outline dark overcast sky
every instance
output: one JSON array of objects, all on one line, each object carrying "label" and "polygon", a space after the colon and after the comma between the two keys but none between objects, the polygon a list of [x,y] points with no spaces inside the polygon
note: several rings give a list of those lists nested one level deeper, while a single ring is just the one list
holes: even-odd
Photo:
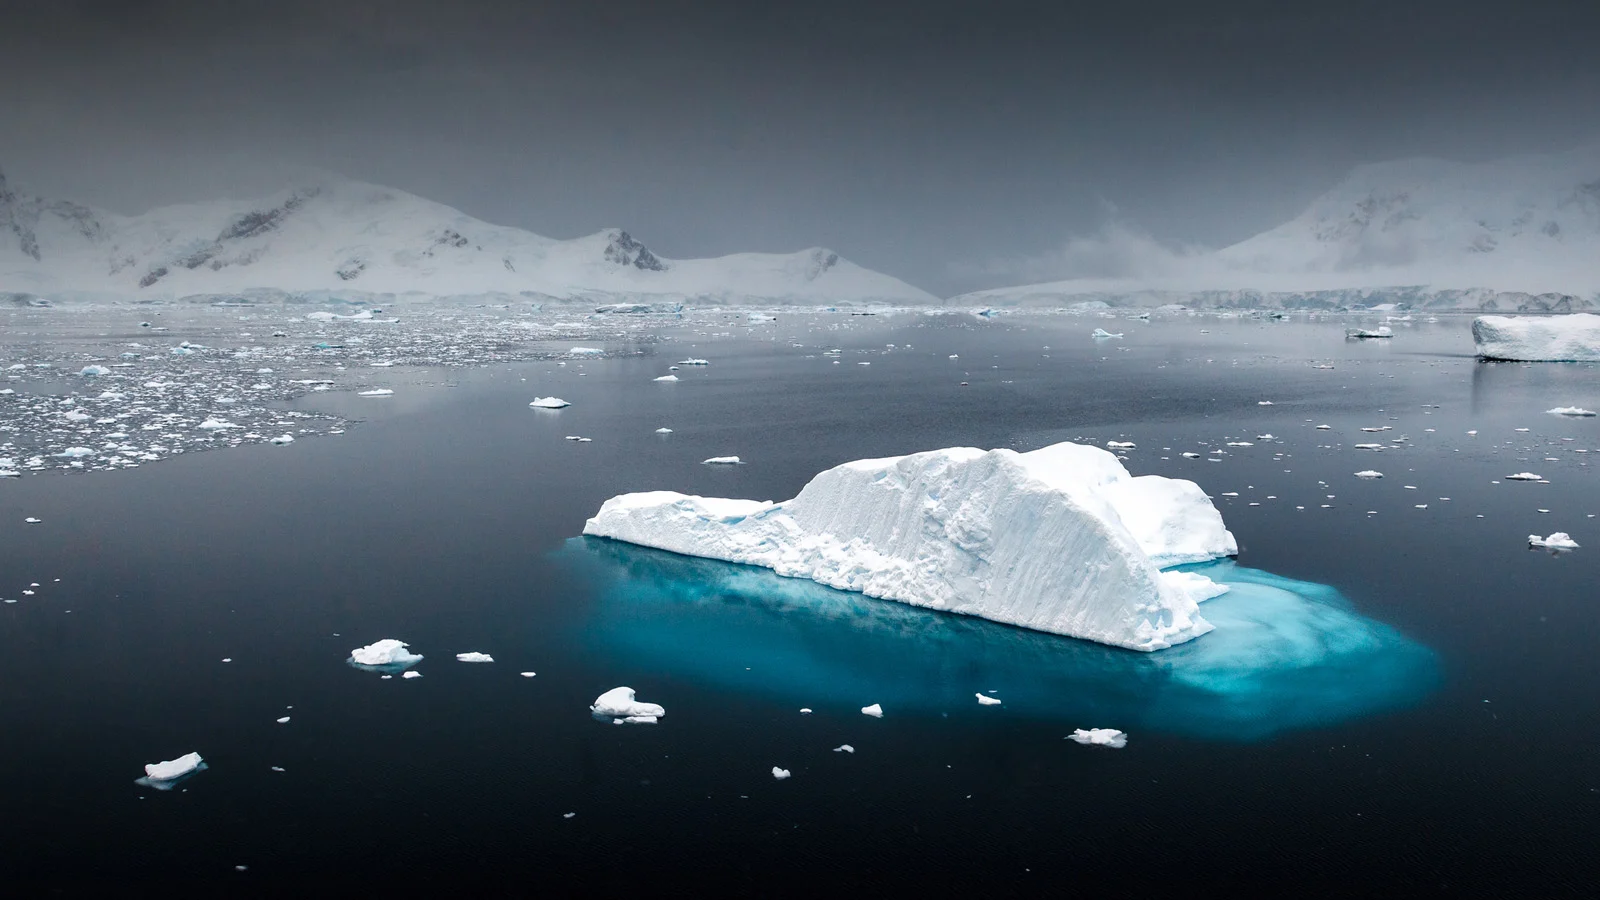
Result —
[{"label": "dark overcast sky", "polygon": [[1600,2],[1188,2],[1184,3],[670,2],[190,2],[171,0],[3,0],[0,34],[0,166],[22,186],[127,212],[176,201],[265,192],[310,167],[407,189],[493,221],[566,238],[618,224],[663,254],[678,257],[823,245],[942,294],[1009,279],[969,274],[994,259],[1043,254],[1116,218],[1168,242],[1228,243],[1283,221],[1357,163],[1418,154],[1470,159],[1561,149],[1600,137]]}]

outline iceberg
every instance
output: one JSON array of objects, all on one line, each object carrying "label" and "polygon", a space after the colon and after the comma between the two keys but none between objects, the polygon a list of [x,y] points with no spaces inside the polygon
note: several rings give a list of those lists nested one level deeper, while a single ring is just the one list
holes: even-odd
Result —
[{"label": "iceberg", "polygon": [[741,464],[741,459],[737,456],[724,456],[722,457],[714,457],[703,460],[702,464],[713,465],[737,465]]},{"label": "iceberg", "polygon": [[607,691],[598,697],[589,710],[596,718],[610,719],[617,724],[654,724],[658,718],[665,715],[664,708],[656,704],[637,701],[634,688],[623,686]]},{"label": "iceberg", "polygon": [[1212,629],[1197,611],[1200,600],[1222,593],[1205,576],[1161,572],[1161,568],[1237,555],[1237,543],[1204,492],[1192,482],[1158,476],[1132,477],[1113,454],[1096,447],[1063,443],[1030,452],[957,448],[847,463],[818,474],[795,498],[781,503],[690,496],[666,490],[610,498],[585,526],[583,533],[678,553],[770,568],[782,574],[876,597],[1144,651],[1159,650],[1193,639]]},{"label": "iceberg", "polygon": [[103,366],[95,365],[87,365],[80,370],[78,374],[81,376],[102,376],[111,374],[111,370]]},{"label": "iceberg", "polygon": [[774,766],[771,771],[773,778],[777,780],[785,780],[791,777],[791,771],[780,767]]},{"label": "iceberg", "polygon": [[488,663],[493,662],[492,655],[476,651],[455,654],[458,661],[470,663]]},{"label": "iceberg", "polygon": [[352,650],[349,661],[358,666],[381,668],[405,668],[422,660],[423,656],[409,652],[407,643],[396,639],[383,639],[369,645]]},{"label": "iceberg", "polygon": [[1102,328],[1097,328],[1091,333],[1093,338],[1098,340],[1113,339],[1119,339],[1124,337],[1124,333],[1111,333]]},{"label": "iceberg", "polygon": [[1600,361],[1600,315],[1580,314],[1545,316],[1482,316],[1474,320],[1472,330],[1478,358],[1493,360],[1540,361]]},{"label": "iceberg", "polygon": [[1127,743],[1127,734],[1116,729],[1090,728],[1092,729],[1076,729],[1069,739],[1084,745],[1106,746],[1119,749],[1125,747]]},{"label": "iceberg", "polygon": [[563,399],[554,397],[539,397],[530,402],[529,406],[533,408],[550,409],[558,409],[572,405]]},{"label": "iceberg", "polygon": [[1353,328],[1346,331],[1347,338],[1358,339],[1385,339],[1393,337],[1393,330],[1388,326],[1380,326],[1374,329]]},{"label": "iceberg", "polygon": [[860,712],[865,715],[876,718],[882,718],[883,714],[883,710],[881,704],[875,703],[861,708]]},{"label": "iceberg", "polygon": [[985,706],[1002,705],[1002,699],[987,696],[981,693],[977,693],[976,698],[978,703]]},{"label": "iceberg", "polygon": [[679,381],[678,376],[669,374],[667,375],[661,376],[651,379],[655,382],[662,383],[671,383]]},{"label": "iceberg", "polygon": [[194,774],[207,768],[199,752],[191,752],[172,760],[145,765],[145,776],[136,780],[135,783],[161,790],[170,790],[179,782]]},{"label": "iceberg", "polygon": [[1556,407],[1545,411],[1549,414],[1573,417],[1592,417],[1597,416],[1595,412],[1590,410],[1578,407]]},{"label": "iceberg", "polygon": [[1528,542],[1530,549],[1571,550],[1579,548],[1579,544],[1564,532],[1556,532],[1542,538],[1536,534],[1528,536]]}]

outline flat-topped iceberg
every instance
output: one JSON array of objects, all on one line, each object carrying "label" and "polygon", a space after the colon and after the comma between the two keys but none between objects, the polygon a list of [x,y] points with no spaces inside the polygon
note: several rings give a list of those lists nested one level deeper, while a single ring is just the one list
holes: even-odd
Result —
[{"label": "flat-topped iceberg", "polygon": [[199,752],[190,752],[175,759],[144,765],[145,776],[135,780],[135,783],[163,791],[170,790],[191,775],[208,768]]},{"label": "flat-topped iceberg", "polygon": [[584,533],[688,555],[767,567],[778,573],[876,597],[1139,650],[1159,650],[1211,631],[1197,604],[1226,590],[1201,575],[1160,571],[1164,567],[1236,555],[1238,546],[1207,496],[1192,482],[1155,476],[1132,477],[1115,456],[1099,448],[1062,442],[1033,452],[957,448],[847,463],[819,474],[794,499],[780,503],[690,496],[665,490],[612,497],[585,526]]},{"label": "flat-topped iceberg", "polygon": [[1477,355],[1485,359],[1529,361],[1600,361],[1600,315],[1586,314],[1543,316],[1483,316],[1475,319],[1472,328]]}]

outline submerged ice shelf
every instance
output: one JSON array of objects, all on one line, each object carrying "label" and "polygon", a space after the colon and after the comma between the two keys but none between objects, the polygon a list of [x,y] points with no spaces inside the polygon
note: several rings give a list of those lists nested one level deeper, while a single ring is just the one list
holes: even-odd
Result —
[{"label": "submerged ice shelf", "polygon": [[1226,591],[1203,576],[1160,569],[1234,555],[1238,546],[1208,497],[1193,482],[1156,476],[1132,477],[1113,454],[1092,446],[1062,443],[1027,453],[959,448],[847,463],[819,474],[793,499],[782,503],[698,497],[663,491],[622,495],[606,502],[583,533],[690,555],[771,568],[777,573],[886,599],[1149,652],[1205,635],[1212,627],[1199,613],[1198,603]]},{"label": "submerged ice shelf", "polygon": [[993,710],[972,700],[977,691],[1003,697],[1007,717],[1038,717],[1080,726],[1114,725],[1130,732],[1166,732],[1210,739],[1248,741],[1412,705],[1431,691],[1438,678],[1433,653],[1385,624],[1363,617],[1332,587],[1284,578],[1222,560],[1184,570],[1230,589],[1204,606],[1214,630],[1202,638],[1156,653],[1139,653],[876,599],[751,567],[670,553],[614,541],[575,537],[560,554],[596,595],[588,615],[573,623],[573,646],[587,658],[614,658],[662,677],[683,678],[766,697],[778,706],[853,715],[858,710],[908,715],[991,716]]}]

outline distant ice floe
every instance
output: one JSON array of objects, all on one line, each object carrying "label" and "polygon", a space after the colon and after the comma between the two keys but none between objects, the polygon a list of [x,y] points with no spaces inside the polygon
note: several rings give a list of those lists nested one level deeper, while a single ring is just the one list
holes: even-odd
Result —
[{"label": "distant ice floe", "polygon": [[605,352],[600,348],[596,348],[579,346],[575,346],[567,350],[569,354],[575,356],[601,356]]},{"label": "distant ice floe", "polygon": [[180,782],[200,771],[205,770],[207,766],[198,752],[191,752],[172,760],[144,765],[145,776],[136,780],[136,783],[162,791],[170,790]]},{"label": "distant ice floe", "polygon": [[976,696],[977,701],[980,705],[989,706],[1002,704],[1002,700],[998,698],[987,696],[981,693],[977,693]]},{"label": "distant ice floe", "polygon": [[833,752],[840,752],[852,754],[855,752],[855,748],[851,745],[847,744],[841,744],[839,747],[833,748]]},{"label": "distant ice floe", "polygon": [[1378,479],[1384,477],[1383,473],[1375,470],[1364,470],[1354,473],[1354,477],[1365,479]]},{"label": "distant ice floe", "polygon": [[652,380],[659,383],[671,383],[678,382],[680,379],[675,375],[668,374],[654,378]]},{"label": "distant ice floe", "polygon": [[571,405],[569,402],[557,397],[538,397],[529,403],[529,407],[543,409],[560,409]]},{"label": "distant ice floe", "polygon": [[422,660],[423,656],[409,652],[407,643],[396,639],[383,639],[369,645],[352,650],[349,662],[355,666],[394,673],[404,669]]},{"label": "distant ice floe", "polygon": [[382,397],[394,395],[393,389],[374,389],[371,390],[359,392],[359,396],[374,397]]},{"label": "distant ice floe", "polygon": [[790,778],[791,774],[790,770],[775,766],[771,770],[772,777],[776,780],[786,780]]},{"label": "distant ice floe", "polygon": [[1477,355],[1482,359],[1524,361],[1600,361],[1600,315],[1580,314],[1545,316],[1482,316],[1474,320],[1472,329]]},{"label": "distant ice floe", "polygon": [[461,662],[474,663],[490,663],[494,661],[490,654],[474,651],[456,654],[456,659]]},{"label": "distant ice floe", "polygon": [[1353,328],[1346,331],[1346,337],[1357,339],[1384,339],[1393,337],[1393,330],[1388,326],[1380,326],[1373,329]]},{"label": "distant ice floe", "polygon": [[276,445],[286,445],[294,442],[295,438],[289,434],[286,434],[270,439],[270,443]]},{"label": "distant ice floe", "polygon": [[655,429],[655,434],[669,434],[673,433],[673,429],[665,427]]},{"label": "distant ice floe", "polygon": [[705,366],[709,365],[709,361],[701,358],[690,358],[679,361],[679,365],[701,366]]},{"label": "distant ice floe", "polygon": [[1069,739],[1084,745],[1104,746],[1119,749],[1125,747],[1128,739],[1126,733],[1117,729],[1103,728],[1092,728],[1090,729],[1076,729]]},{"label": "distant ice floe", "polygon": [[1065,443],[1026,453],[958,448],[844,464],[817,475],[796,498],[781,502],[696,497],[664,491],[614,496],[586,523],[584,533],[681,553],[770,568],[781,574],[905,603],[1146,651],[1162,649],[1200,636],[1212,628],[1197,610],[1201,598],[1214,594],[1203,577],[1160,572],[1162,568],[1236,555],[1238,546],[1207,495],[1193,482],[1156,476],[1132,477],[1113,453],[1098,448]]},{"label": "distant ice floe", "polygon": [[1133,442],[1126,442],[1113,440],[1107,442],[1106,447],[1113,450],[1122,449],[1135,449],[1137,445]]},{"label": "distant ice floe", "polygon": [[98,365],[86,365],[77,373],[81,376],[103,376],[111,374],[111,370],[106,367]]},{"label": "distant ice floe", "polygon": [[1573,417],[1592,417],[1596,416],[1596,412],[1578,407],[1573,406],[1569,407],[1557,407],[1547,410],[1547,413],[1557,415]]},{"label": "distant ice floe", "polygon": [[1542,538],[1537,535],[1529,535],[1528,540],[1529,547],[1537,549],[1566,550],[1578,549],[1579,545],[1570,535],[1564,532],[1556,532]]},{"label": "distant ice floe", "polygon": [[714,457],[703,460],[701,464],[710,465],[737,465],[742,464],[739,456],[724,456],[722,457]]},{"label": "distant ice floe", "polygon": [[1112,333],[1102,328],[1096,328],[1092,333],[1091,337],[1097,340],[1114,339],[1120,339],[1124,337],[1124,333]]},{"label": "distant ice floe", "polygon": [[860,712],[865,715],[877,718],[882,718],[884,713],[882,705],[875,703],[868,706],[861,708]]},{"label": "distant ice floe", "polygon": [[590,708],[591,714],[597,718],[609,719],[615,724],[655,724],[659,718],[665,715],[665,709],[659,705],[637,701],[634,688],[623,686],[607,691],[599,696]]},{"label": "distant ice floe", "polygon": [[1536,482],[1545,480],[1541,476],[1530,472],[1522,472],[1504,476],[1506,480],[1527,481],[1532,481]]}]

